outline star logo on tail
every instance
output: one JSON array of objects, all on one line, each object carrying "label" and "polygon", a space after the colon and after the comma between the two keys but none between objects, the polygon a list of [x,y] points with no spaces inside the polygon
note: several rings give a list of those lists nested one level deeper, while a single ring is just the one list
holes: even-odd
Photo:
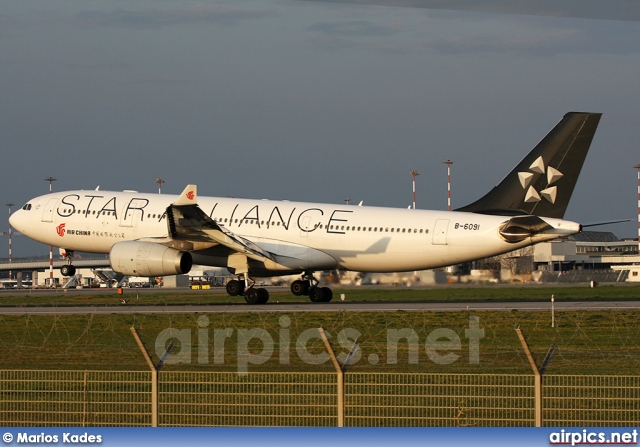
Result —
[{"label": "star logo on tail", "polygon": [[[524,201],[526,203],[535,203],[544,199],[553,204],[554,204],[557,196],[557,186],[550,186],[559,180],[563,175],[560,171],[550,166],[545,168],[545,163],[540,155],[529,167],[529,171],[523,172],[518,172],[518,176],[522,187],[526,190]],[[531,184],[535,174],[546,174],[548,187],[538,192]]]}]

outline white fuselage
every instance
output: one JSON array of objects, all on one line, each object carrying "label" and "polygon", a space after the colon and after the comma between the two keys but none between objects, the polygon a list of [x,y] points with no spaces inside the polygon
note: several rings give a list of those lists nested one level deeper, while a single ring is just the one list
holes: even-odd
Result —
[{"label": "white fuselage", "polygon": [[[199,207],[220,225],[237,235],[251,241],[266,251],[277,254],[280,274],[288,271],[339,269],[367,272],[386,272],[420,270],[450,265],[500,254],[539,242],[578,232],[580,228],[577,223],[556,219],[543,218],[558,232],[551,234],[540,234],[517,243],[508,243],[499,235],[499,229],[510,217],[470,213],[322,204],[298,202],[201,197],[197,198]],[[169,235],[165,210],[178,196],[129,192],[87,191],[80,190],[45,195],[33,199],[11,216],[11,225],[24,235],[43,243],[71,250],[108,254],[115,243],[132,240],[166,239]],[[196,250],[194,259],[201,264],[227,267],[226,260]]]}]

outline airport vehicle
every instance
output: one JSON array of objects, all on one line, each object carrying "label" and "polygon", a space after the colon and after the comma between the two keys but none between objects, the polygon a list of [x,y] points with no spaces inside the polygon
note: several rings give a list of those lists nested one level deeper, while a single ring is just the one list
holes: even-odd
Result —
[{"label": "airport vehicle", "polygon": [[113,271],[132,276],[163,276],[187,273],[193,264],[224,267],[238,278],[227,282],[227,292],[233,296],[243,296],[248,303],[265,303],[268,299],[267,289],[254,287],[254,277],[300,274],[301,278],[292,283],[291,290],[294,295],[308,295],[313,302],[331,301],[331,289],[320,286],[313,272],[337,269],[365,272],[397,272],[436,268],[497,255],[537,243],[580,232],[581,224],[562,219],[602,114],[572,112],[567,114],[523,160],[496,187],[477,201],[455,211],[441,211],[230,198],[198,197],[196,185],[188,185],[180,195],[150,194],[128,191],[75,190],[44,195],[33,199],[11,215],[11,225],[23,234],[40,242],[65,249],[69,255],[69,263],[63,269],[65,275],[73,275],[72,251],[108,253]]}]

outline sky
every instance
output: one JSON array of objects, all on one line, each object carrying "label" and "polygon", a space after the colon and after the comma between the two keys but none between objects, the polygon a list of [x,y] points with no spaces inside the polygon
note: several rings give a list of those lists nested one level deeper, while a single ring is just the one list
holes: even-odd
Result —
[{"label": "sky", "polygon": [[[600,227],[621,237],[637,238],[637,179],[640,84],[640,4],[624,0],[572,2],[533,2],[452,0],[445,5],[439,0],[346,0],[338,1],[266,0],[191,1],[151,0],[95,2],[35,0],[2,1],[0,12],[0,141],[4,172],[0,179],[0,200],[21,206],[31,198],[48,192],[47,176],[54,176],[53,190],[91,189],[157,192],[156,177],[164,178],[163,193],[179,194],[187,184],[196,183],[200,195],[344,203],[346,198],[369,205],[405,208],[412,203],[411,170],[417,170],[417,208],[447,209],[447,159],[452,159],[452,206],[457,208],[476,200],[500,181],[568,111],[601,112],[603,116],[565,218],[583,223],[629,218],[632,222]],[[48,253],[48,247],[17,236],[13,238],[13,258]]]}]

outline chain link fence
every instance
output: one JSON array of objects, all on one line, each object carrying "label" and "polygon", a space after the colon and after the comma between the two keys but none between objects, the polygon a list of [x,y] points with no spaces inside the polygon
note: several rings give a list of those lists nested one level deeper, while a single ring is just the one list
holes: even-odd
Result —
[{"label": "chain link fence", "polygon": [[151,373],[136,371],[74,371],[0,370],[0,424],[8,426],[142,426],[149,425],[151,420]]},{"label": "chain link fence", "polygon": [[234,373],[164,372],[160,374],[159,389],[159,426],[335,426],[337,408],[337,394],[335,374],[327,373],[250,373],[242,374]]},{"label": "chain link fence", "polygon": [[[344,389],[340,391],[336,373],[249,372],[245,373],[163,371],[159,376],[157,396],[158,426],[337,426],[339,393],[344,392],[344,417],[346,426],[357,427],[386,426],[457,426],[506,427],[534,425],[534,377],[529,375],[430,374],[412,373],[347,373],[344,377]],[[1,370],[0,375],[0,426],[152,426],[152,373],[145,371],[65,371]],[[550,375],[544,377],[542,394],[543,426],[640,426],[640,376],[568,376]]]},{"label": "chain link fence", "polygon": [[640,376],[603,376],[549,375],[543,377],[543,419],[546,426],[637,426],[640,418]]},{"label": "chain link fence", "polygon": [[534,384],[532,376],[514,375],[417,374],[354,373],[350,373],[345,376],[346,383],[345,388],[346,401],[345,406],[346,426],[382,426],[387,427],[402,426],[413,427],[430,426],[445,427],[468,426],[488,426],[495,427],[532,426],[534,419]]}]

